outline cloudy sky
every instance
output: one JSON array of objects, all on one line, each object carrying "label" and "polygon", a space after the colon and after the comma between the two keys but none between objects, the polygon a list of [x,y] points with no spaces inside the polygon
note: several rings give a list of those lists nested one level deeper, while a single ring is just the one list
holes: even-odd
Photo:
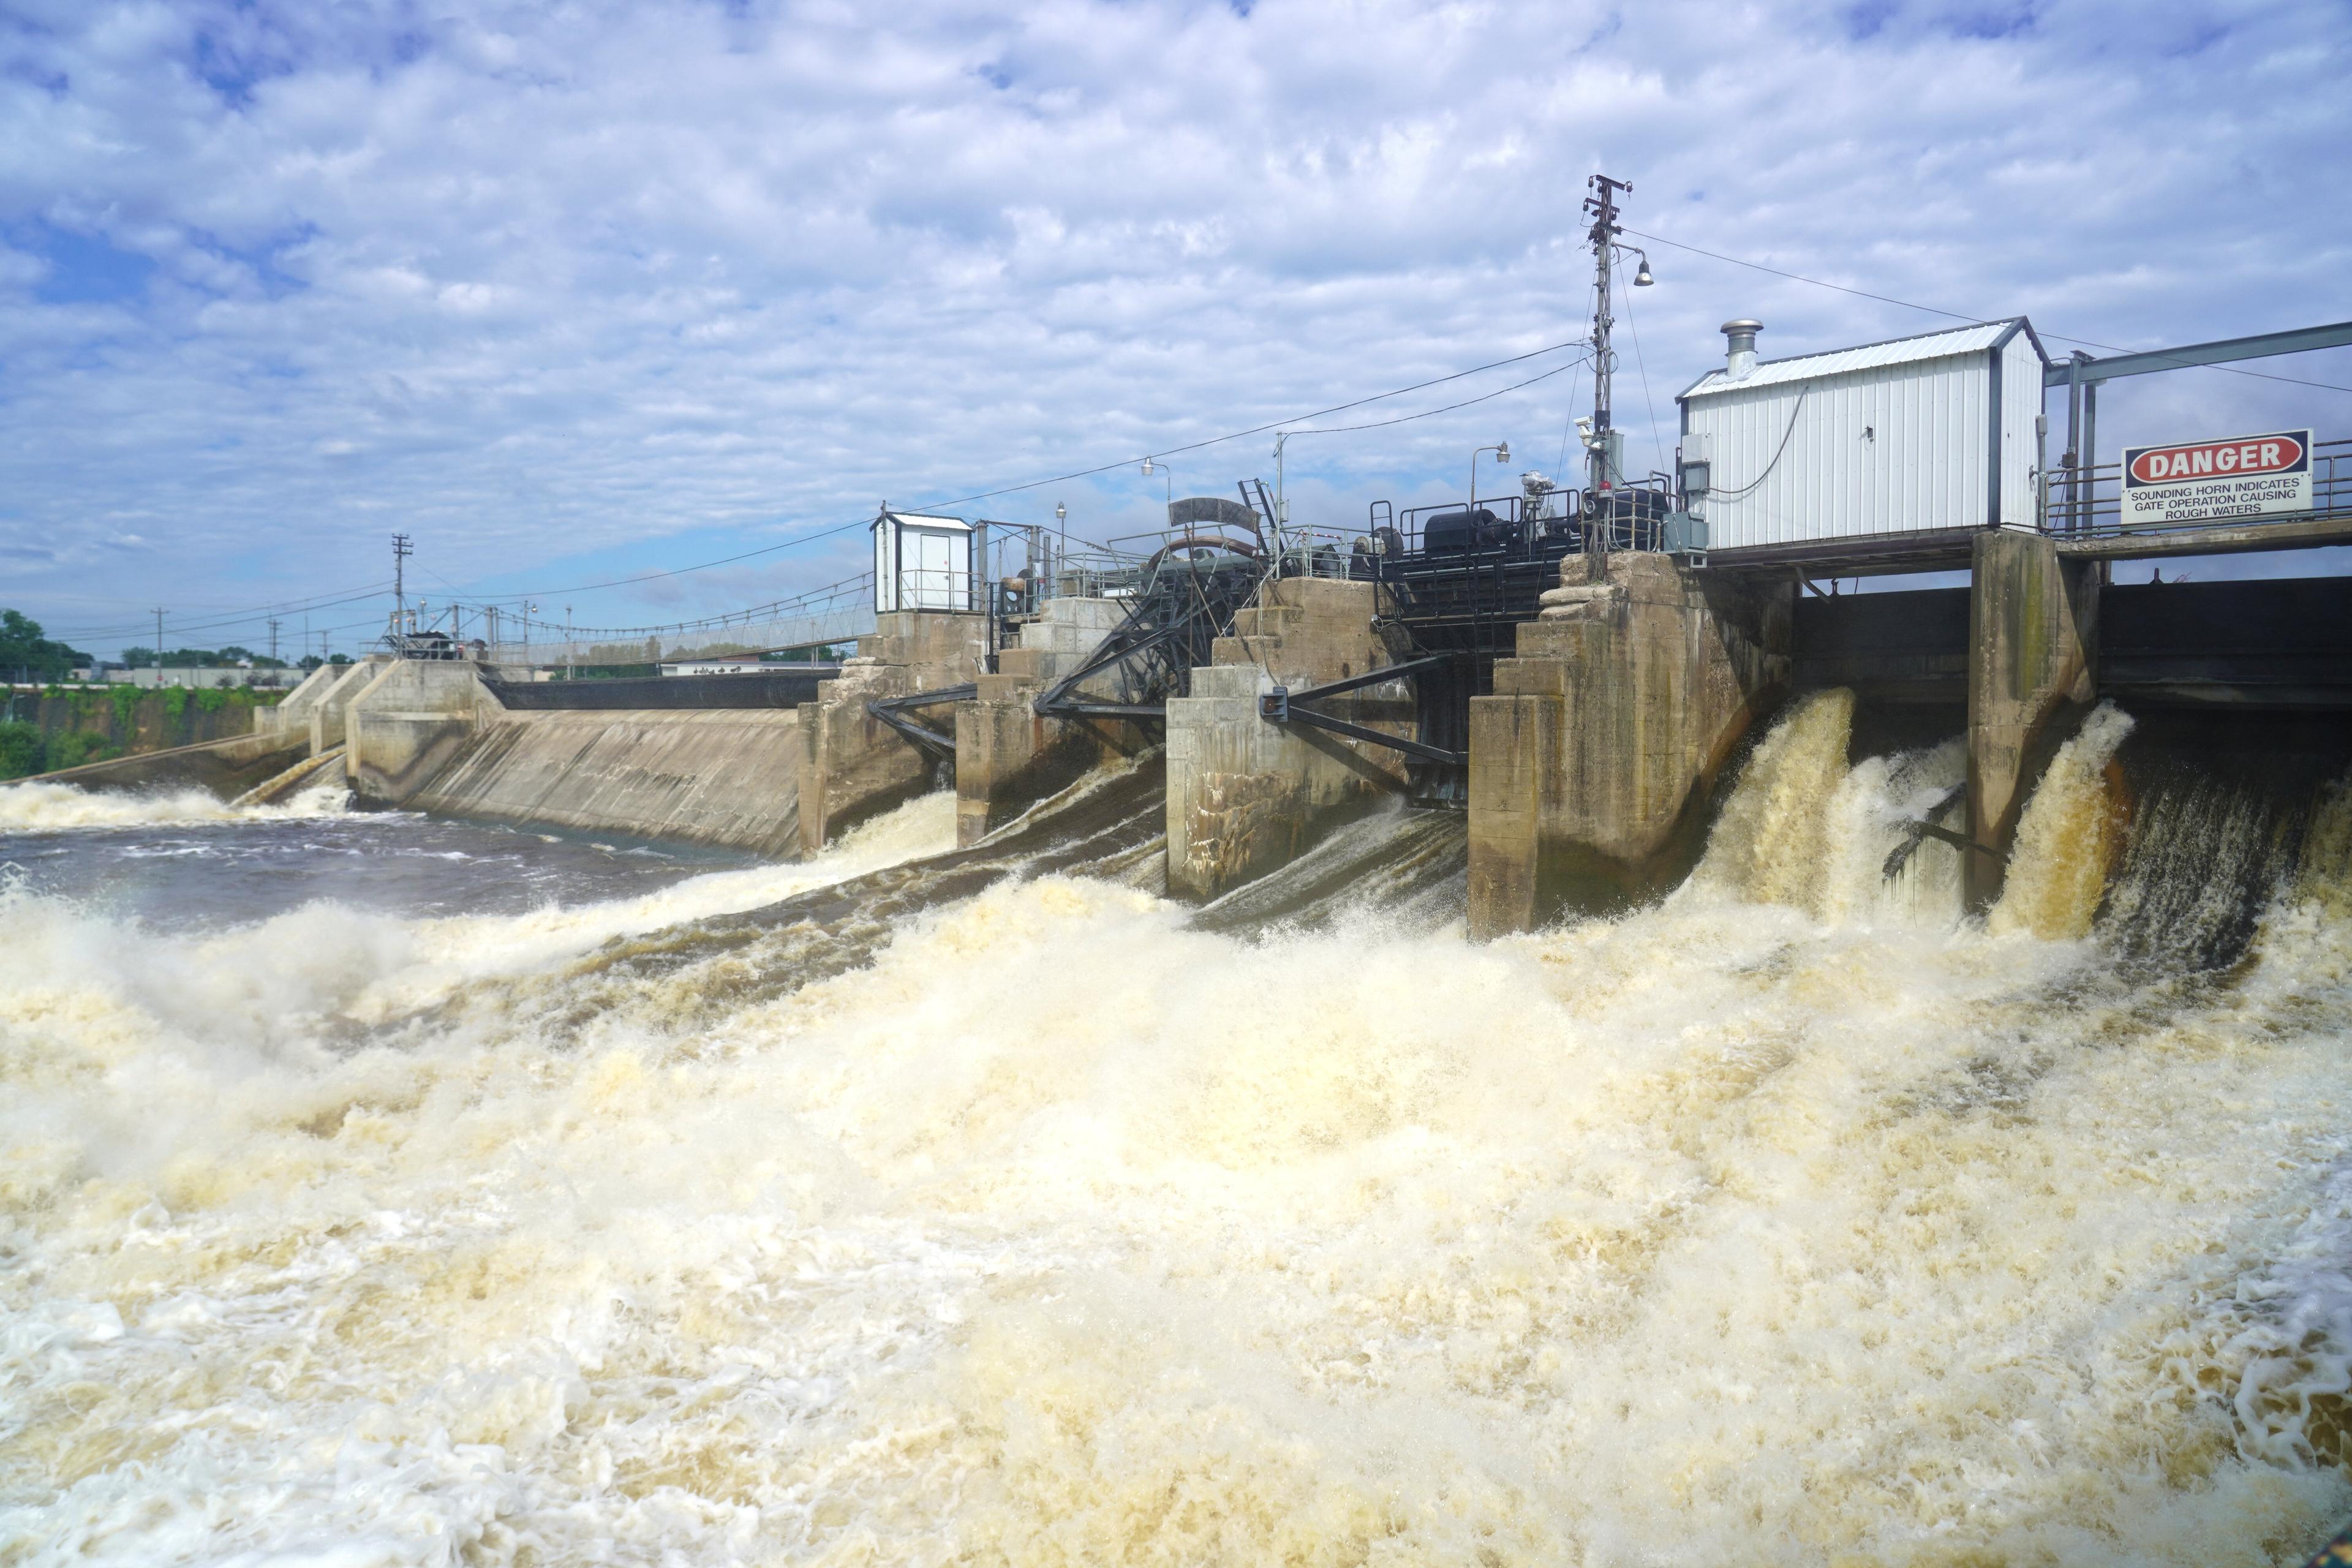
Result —
[{"label": "cloudy sky", "polygon": [[[964,504],[966,513],[1031,521],[1066,503],[1073,528],[1102,537],[1153,525],[1162,489],[1132,459],[1570,342],[1590,311],[1576,203],[1595,169],[1634,182],[1626,214],[1660,280],[1633,298],[1617,395],[1634,468],[1664,460],[1675,393],[1720,355],[1723,318],[1760,316],[1769,355],[1929,330],[1942,319],[1708,258],[1700,249],[1966,316],[2029,313],[2051,346],[2150,347],[2352,317],[2352,222],[2338,187],[2352,121],[2352,7],[2341,3],[1699,5],[948,3],[292,0],[0,0],[0,595],[100,653],[137,641],[158,604],[201,645],[264,635],[228,617],[277,600],[350,648],[381,625],[378,586],[394,529],[415,535],[417,592],[574,603],[583,623],[632,624],[741,606],[852,574],[876,502],[936,503],[1112,463],[1115,471]],[[1382,495],[1408,503],[1458,492],[1472,447],[1507,437],[1521,467],[1553,468],[1587,385],[1575,369],[1489,397],[1575,358],[1561,350],[1321,420],[1349,426],[1484,398],[1454,412],[1289,444],[1297,520],[1345,525]],[[2305,425],[2352,436],[2352,392],[2204,370],[2118,384],[2101,418],[2110,441]],[[1274,467],[1262,434],[1176,457],[1176,491],[1220,493]],[[2267,374],[2352,387],[2352,350],[2262,362]],[[580,587],[764,550],[748,561],[608,588]]]}]

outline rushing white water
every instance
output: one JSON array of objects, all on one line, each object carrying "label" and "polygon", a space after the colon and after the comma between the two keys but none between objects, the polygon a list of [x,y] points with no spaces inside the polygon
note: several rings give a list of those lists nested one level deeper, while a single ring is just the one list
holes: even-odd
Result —
[{"label": "rushing white water", "polygon": [[280,805],[236,808],[202,788],[147,793],[88,791],[73,785],[26,781],[0,784],[0,834],[55,832],[115,828],[209,825],[257,820],[293,820],[338,814],[344,810],[349,793],[338,784],[319,784],[303,789]]},{"label": "rushing white water", "polygon": [[698,879],[625,905],[403,925],[327,909],[176,945],[20,895],[0,922],[0,1561],[225,1563],[2261,1563],[2294,1561],[2352,1510],[2344,1471],[2352,1188],[2352,809],[2329,807],[2229,984],[2124,975],[2089,927],[2054,941],[1959,921],[1948,850],[1890,889],[1876,879],[1901,822],[1957,777],[1949,749],[1847,767],[1847,708],[1802,709],[1759,751],[1698,877],[1663,906],[1488,945],[1344,913],[1323,930],[1229,937],[1137,889],[1059,876],[1005,881],[905,918],[866,966],[793,988],[761,983],[774,951],[721,923],[681,968],[635,968],[638,932],[759,904],[945,842],[952,807],[921,801],[822,863]]}]

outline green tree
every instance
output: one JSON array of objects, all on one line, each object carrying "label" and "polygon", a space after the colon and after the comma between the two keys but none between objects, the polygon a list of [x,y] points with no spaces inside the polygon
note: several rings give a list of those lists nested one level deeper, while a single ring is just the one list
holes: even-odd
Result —
[{"label": "green tree", "polygon": [[0,779],[13,779],[45,771],[43,737],[37,726],[26,721],[0,722]]},{"label": "green tree", "polygon": [[320,668],[325,661],[316,655],[304,655],[298,667],[306,673],[314,671]]},{"label": "green tree", "polygon": [[0,611],[0,675],[9,679],[58,679],[73,668],[92,663],[91,657],[62,642],[45,637],[41,625],[14,609]]}]

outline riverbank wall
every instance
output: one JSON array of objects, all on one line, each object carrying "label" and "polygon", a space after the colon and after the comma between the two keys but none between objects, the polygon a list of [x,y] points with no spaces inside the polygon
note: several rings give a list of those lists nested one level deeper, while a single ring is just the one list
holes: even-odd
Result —
[{"label": "riverbank wall", "polygon": [[263,726],[284,693],[244,689],[180,688],[142,691],[127,684],[103,688],[52,688],[12,691],[0,724],[0,779],[32,776],[252,734]]}]

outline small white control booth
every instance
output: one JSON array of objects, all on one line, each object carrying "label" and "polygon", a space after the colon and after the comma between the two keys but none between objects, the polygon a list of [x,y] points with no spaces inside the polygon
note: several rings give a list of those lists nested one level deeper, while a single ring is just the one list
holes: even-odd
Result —
[{"label": "small white control booth", "polygon": [[982,575],[979,557],[981,532],[970,522],[956,517],[897,512],[885,509],[872,524],[876,613],[908,611],[976,612],[982,607],[977,592]]}]

